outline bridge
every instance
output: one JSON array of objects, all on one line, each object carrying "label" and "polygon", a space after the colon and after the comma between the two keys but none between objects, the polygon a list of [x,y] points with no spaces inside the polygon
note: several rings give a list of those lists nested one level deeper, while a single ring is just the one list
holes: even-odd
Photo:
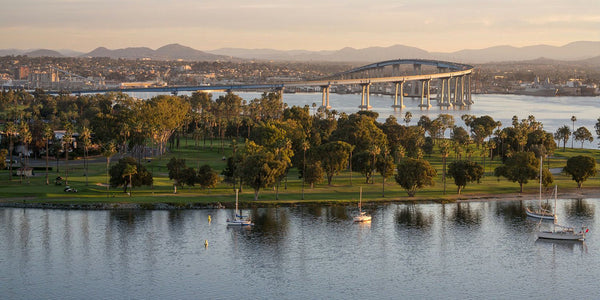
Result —
[{"label": "bridge", "polygon": [[[471,75],[473,71],[473,66],[457,63],[433,60],[417,59],[397,59],[373,63],[343,72],[334,74],[315,80],[311,80],[265,84],[214,85],[186,86],[149,87],[141,88],[123,88],[71,91],[73,94],[90,93],[123,92],[168,92],[174,94],[186,91],[222,91],[245,90],[275,90],[281,92],[286,88],[313,87],[320,87],[322,92],[322,107],[329,109],[329,96],[331,87],[347,86],[361,87],[361,103],[358,107],[362,110],[368,110],[372,108],[369,98],[372,86],[393,87],[394,102],[392,108],[404,108],[404,96],[420,97],[421,101],[419,107],[424,108],[432,108],[431,99],[432,81],[435,85],[437,104],[442,107],[467,106],[473,103],[471,96]],[[410,91],[405,93],[405,85],[409,85]],[[423,66],[428,66],[431,70],[423,71]],[[410,68],[401,72],[401,67]],[[55,94],[59,92],[48,92]]]}]

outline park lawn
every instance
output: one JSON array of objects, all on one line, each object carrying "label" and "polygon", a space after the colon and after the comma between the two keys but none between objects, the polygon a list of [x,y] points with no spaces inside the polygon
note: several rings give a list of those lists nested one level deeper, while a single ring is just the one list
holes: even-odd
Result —
[{"label": "park lawn", "polygon": [[[171,157],[185,158],[187,166],[197,169],[201,165],[208,164],[219,173],[226,167],[223,158],[231,155],[230,143],[226,143],[225,151],[221,154],[219,141],[215,140],[211,149],[208,144],[195,146],[193,140],[181,140],[179,149],[173,149],[163,156],[141,159],[142,163],[154,176],[154,186],[134,187],[131,196],[120,187],[106,190],[106,162],[102,156],[90,159],[87,183],[83,166],[79,161],[69,161],[68,186],[78,189],[78,193],[67,193],[63,191],[65,185],[54,185],[54,178],[59,175],[65,177],[63,160],[58,170],[63,171],[57,175],[56,169],[49,173],[50,184],[46,186],[45,171],[36,171],[36,176],[27,179],[14,176],[12,181],[8,181],[8,170],[0,171],[0,199],[5,202],[20,201],[51,203],[170,203],[178,205],[193,204],[209,204],[220,203],[229,205],[235,201],[235,193],[232,185],[222,182],[214,189],[203,189],[198,186],[192,187],[178,187],[177,194],[173,193],[173,183],[168,177],[167,163]],[[280,182],[278,197],[274,188],[260,189],[258,202],[254,200],[254,190],[245,185],[240,195],[240,203],[245,206],[250,205],[269,205],[286,204],[291,205],[307,203],[340,204],[357,203],[359,198],[359,186],[363,189],[363,202],[417,201],[452,201],[485,195],[519,194],[519,185],[502,178],[493,176],[494,168],[502,164],[499,158],[485,159],[485,174],[480,183],[469,183],[460,196],[456,195],[457,188],[452,178],[447,178],[445,193],[442,177],[443,163],[436,145],[433,154],[425,157],[437,171],[438,175],[435,179],[435,185],[418,191],[415,197],[408,197],[406,192],[397,184],[392,176],[386,180],[384,197],[382,189],[382,177],[376,173],[373,179],[374,183],[367,184],[363,175],[357,172],[344,171],[334,177],[330,187],[325,180],[311,189],[308,184],[304,186],[304,200],[302,200],[302,180],[298,178],[298,170],[291,169],[287,177],[287,187],[284,181]],[[543,165],[554,170],[559,170],[564,167],[568,158],[577,155],[590,155],[600,162],[600,151],[593,149],[560,149]],[[559,185],[559,190],[575,189],[577,185],[570,177],[562,173],[554,174],[555,184]],[[524,194],[530,194],[535,199],[539,190],[538,182],[534,180],[524,185]],[[597,176],[584,182],[583,187],[600,187],[600,178]],[[483,166],[483,158],[476,148],[470,158]],[[453,152],[447,159],[447,165],[457,158]],[[112,157],[111,166],[117,161],[118,157]]]}]

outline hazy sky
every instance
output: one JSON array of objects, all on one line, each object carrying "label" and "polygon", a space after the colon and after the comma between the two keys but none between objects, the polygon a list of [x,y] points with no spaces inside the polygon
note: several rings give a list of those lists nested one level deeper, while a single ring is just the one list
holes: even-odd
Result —
[{"label": "hazy sky", "polygon": [[54,49],[70,49],[87,52],[99,46],[104,46],[110,49],[144,46],[154,49],[170,43],[177,43],[200,50],[211,50],[224,47],[323,50],[334,50],[346,47],[361,48],[401,44],[431,51],[448,52],[463,49],[476,49],[499,45],[522,46],[544,44],[559,46],[574,41],[600,41],[600,0],[533,0],[408,0],[265,0],[261,1],[243,0],[3,0],[0,10],[0,49],[14,48],[23,49],[41,48]]}]

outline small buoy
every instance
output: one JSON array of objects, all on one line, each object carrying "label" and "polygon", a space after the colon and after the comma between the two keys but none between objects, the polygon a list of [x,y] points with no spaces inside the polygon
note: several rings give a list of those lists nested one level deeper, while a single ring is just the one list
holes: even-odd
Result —
[{"label": "small buoy", "polygon": [[206,239],[204,243],[205,248],[209,247],[208,246],[208,242]]},{"label": "small buoy", "polygon": [[208,222],[211,223],[211,217],[212,216],[208,215]]}]

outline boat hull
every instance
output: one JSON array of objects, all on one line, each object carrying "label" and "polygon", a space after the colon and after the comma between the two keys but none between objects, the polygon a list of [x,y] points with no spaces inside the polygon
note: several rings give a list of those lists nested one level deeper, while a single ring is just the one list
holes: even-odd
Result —
[{"label": "boat hull", "polygon": [[542,239],[561,240],[583,241],[585,238],[585,234],[584,236],[583,232],[577,233],[570,231],[542,231],[537,234],[538,238]]},{"label": "boat hull", "polygon": [[527,216],[534,218],[546,220],[555,220],[556,218],[557,217],[553,214],[547,213],[542,213],[534,211],[532,211],[528,208],[527,207],[526,212]]},{"label": "boat hull", "polygon": [[228,221],[227,222],[227,226],[252,226],[254,225],[251,221],[247,220],[232,220]]},{"label": "boat hull", "polygon": [[357,216],[355,217],[354,218],[354,222],[370,222],[372,218],[370,217],[372,216]]}]

